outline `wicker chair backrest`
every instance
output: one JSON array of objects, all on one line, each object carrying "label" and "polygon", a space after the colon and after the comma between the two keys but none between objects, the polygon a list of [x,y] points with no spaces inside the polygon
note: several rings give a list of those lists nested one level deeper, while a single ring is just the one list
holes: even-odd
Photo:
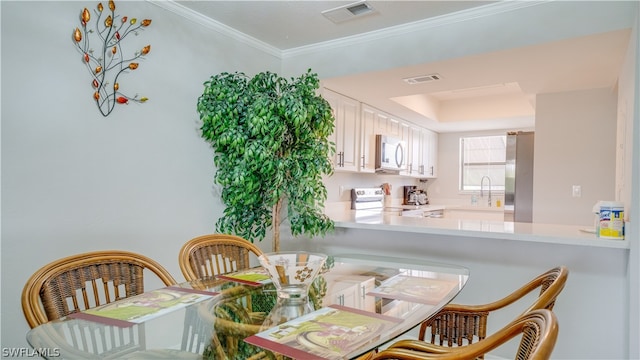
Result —
[{"label": "wicker chair backrest", "polygon": [[125,298],[144,293],[144,270],[150,270],[166,285],[176,284],[175,280],[167,270],[155,261],[145,256],[127,251],[113,250],[107,250],[78,254],[54,261],[46,265],[33,274],[25,285],[22,294],[22,307],[26,320],[32,328],[36,326],[67,315]]},{"label": "wicker chair backrest", "polygon": [[210,234],[197,237],[186,242],[181,249],[179,255],[179,263],[181,271],[187,281],[195,280],[245,269],[250,268],[250,254],[252,253],[256,256],[262,255],[262,251],[256,246],[249,241],[239,236],[223,234]]}]

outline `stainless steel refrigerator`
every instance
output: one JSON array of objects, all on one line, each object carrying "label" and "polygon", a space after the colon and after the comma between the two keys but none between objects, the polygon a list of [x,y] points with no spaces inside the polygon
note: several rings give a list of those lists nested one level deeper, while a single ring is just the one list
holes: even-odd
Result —
[{"label": "stainless steel refrigerator", "polygon": [[525,222],[532,222],[533,184],[534,138],[534,132],[520,132],[508,132],[506,140],[505,192],[504,209],[504,217],[505,221]]}]

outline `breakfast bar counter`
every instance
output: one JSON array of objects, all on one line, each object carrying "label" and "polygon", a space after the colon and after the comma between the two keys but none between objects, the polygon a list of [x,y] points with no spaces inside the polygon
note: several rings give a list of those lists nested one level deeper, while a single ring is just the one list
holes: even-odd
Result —
[{"label": "breakfast bar counter", "polygon": [[[628,240],[598,238],[585,226],[543,224],[448,218],[404,217],[395,212],[376,210],[352,210],[342,204],[326,207],[326,213],[335,223],[335,230],[325,236],[312,238],[296,237],[281,239],[282,249],[302,249],[330,254],[350,253],[379,254],[415,261],[429,261],[459,264],[471,270],[471,276],[463,291],[454,300],[461,304],[479,304],[494,301],[512,292],[533,276],[558,265],[566,265],[570,271],[567,284],[554,309],[564,328],[570,330],[560,332],[554,353],[554,359],[628,359],[629,303],[628,292],[633,281],[628,265],[631,251]],[[491,333],[515,317],[521,309],[494,315],[488,326]],[[592,330],[601,326],[602,316],[584,316],[604,311],[609,325],[606,332]],[[512,356],[508,351],[496,351],[495,356],[505,358]]]},{"label": "breakfast bar counter", "polygon": [[336,228],[345,228],[394,231],[413,233],[462,237],[485,238],[518,241],[610,248],[629,249],[629,242],[625,240],[599,238],[585,226],[511,222],[468,219],[409,217],[398,216],[397,212],[389,212],[377,210],[355,210],[334,208],[327,210],[327,214],[335,223]]}]

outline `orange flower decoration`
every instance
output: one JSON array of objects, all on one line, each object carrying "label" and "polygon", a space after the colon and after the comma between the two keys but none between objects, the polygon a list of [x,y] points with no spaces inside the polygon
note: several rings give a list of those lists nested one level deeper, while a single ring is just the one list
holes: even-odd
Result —
[{"label": "orange flower decoration", "polygon": [[85,7],[82,13],[82,20],[85,24],[89,22],[90,18],[90,13],[88,9],[86,8]]},{"label": "orange flower decoration", "polygon": [[[127,104],[131,102],[142,103],[148,101],[147,97],[138,98],[138,94],[132,97],[120,92],[120,84],[116,81],[123,70],[136,70],[139,66],[138,60],[149,53],[151,49],[151,45],[144,46],[135,52],[132,57],[125,58],[123,51],[127,49],[121,46],[121,42],[131,33],[137,34],[152,23],[151,19],[140,20],[126,16],[121,16],[115,13],[116,7],[114,0],[98,0],[97,7],[90,10],[84,7],[79,15],[80,26],[72,30],[73,45],[78,49],[84,63],[91,75],[91,87],[94,92],[93,97],[102,116],[108,116],[117,104]],[[87,25],[90,20],[93,12],[97,15],[94,20],[98,22],[95,26],[97,31],[87,29]],[[90,42],[97,44],[96,54],[90,46]],[[101,16],[107,6],[105,18]],[[99,22],[103,22],[104,28]],[[102,57],[95,55],[99,53]]]},{"label": "orange flower decoration", "polygon": [[76,28],[74,32],[74,39],[76,42],[80,42],[82,39],[82,34],[78,27]]}]

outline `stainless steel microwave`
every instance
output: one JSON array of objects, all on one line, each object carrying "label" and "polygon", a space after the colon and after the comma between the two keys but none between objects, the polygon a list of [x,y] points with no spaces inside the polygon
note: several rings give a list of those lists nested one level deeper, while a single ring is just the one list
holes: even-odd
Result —
[{"label": "stainless steel microwave", "polygon": [[384,173],[397,174],[404,168],[406,161],[406,145],[404,141],[396,138],[384,135],[376,135],[375,171],[378,173]]}]

